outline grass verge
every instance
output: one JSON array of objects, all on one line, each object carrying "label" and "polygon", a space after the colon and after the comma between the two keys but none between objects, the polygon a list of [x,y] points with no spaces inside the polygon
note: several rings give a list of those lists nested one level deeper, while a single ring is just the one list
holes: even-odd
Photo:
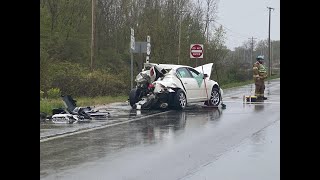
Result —
[{"label": "grass verge", "polygon": [[[246,80],[248,81],[237,82],[233,82],[225,84],[222,84],[221,87],[222,89],[226,89],[240,86],[247,85],[253,83],[253,80]],[[280,75],[272,75],[272,76],[267,78],[266,80],[270,80],[280,78]]]},{"label": "grass verge", "polygon": [[[78,98],[72,97],[77,101],[76,104],[78,106],[84,107],[89,106],[93,106],[107,104],[115,102],[124,102],[128,100],[128,96],[127,96],[121,95],[123,96],[118,96],[114,97],[110,96],[103,96],[91,98],[89,97],[80,97]],[[52,115],[52,109],[57,108],[65,108],[65,106],[63,100],[60,98],[56,98],[58,99],[44,99],[40,100],[40,112],[43,112],[47,114],[48,115]]]}]

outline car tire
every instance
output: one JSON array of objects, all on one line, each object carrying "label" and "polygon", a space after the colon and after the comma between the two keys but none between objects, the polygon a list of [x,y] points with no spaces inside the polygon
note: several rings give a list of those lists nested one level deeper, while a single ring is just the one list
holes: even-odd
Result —
[{"label": "car tire", "polygon": [[214,106],[218,106],[220,104],[221,100],[221,94],[219,90],[219,88],[213,87],[211,92],[209,102],[207,102],[206,100],[205,105]]},{"label": "car tire", "polygon": [[178,110],[181,110],[185,108],[187,103],[187,101],[186,97],[184,93],[180,88],[178,91],[177,90],[174,96],[174,108]]},{"label": "car tire", "polygon": [[129,102],[131,106],[134,106],[136,102],[137,103],[140,99],[139,98],[140,94],[140,90],[136,88],[135,88],[131,90],[129,94]]}]

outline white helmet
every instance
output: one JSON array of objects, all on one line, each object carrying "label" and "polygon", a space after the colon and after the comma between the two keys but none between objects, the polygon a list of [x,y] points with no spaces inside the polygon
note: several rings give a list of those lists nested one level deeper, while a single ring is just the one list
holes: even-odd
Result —
[{"label": "white helmet", "polygon": [[259,55],[259,57],[258,55],[256,59],[259,60],[264,60],[264,56],[263,55]]}]

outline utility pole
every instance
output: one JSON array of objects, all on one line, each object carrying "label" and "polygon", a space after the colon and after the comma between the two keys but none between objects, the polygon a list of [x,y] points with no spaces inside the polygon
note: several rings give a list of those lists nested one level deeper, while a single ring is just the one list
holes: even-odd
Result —
[{"label": "utility pole", "polygon": [[267,7],[269,10],[269,25],[268,38],[268,42],[269,54],[268,52],[269,56],[269,76],[273,75],[270,73],[272,73],[271,68],[272,67],[271,64],[271,48],[270,35],[270,31],[271,17],[271,9],[274,10],[274,8],[268,7]]},{"label": "utility pole", "polygon": [[207,23],[207,35],[206,40],[208,45],[209,39],[209,33],[208,35],[209,29],[209,25],[211,21],[215,21],[212,19],[209,19],[205,20]]},{"label": "utility pole", "polygon": [[182,20],[181,19],[181,14],[184,12],[188,12],[186,11],[180,10],[179,13],[180,13],[179,16],[179,37],[178,52],[178,66],[180,62],[180,48],[181,44],[180,46],[181,42],[181,24]]},{"label": "utility pole", "polygon": [[[206,20],[203,21],[206,21],[207,27],[206,32],[207,30],[206,34],[207,32],[206,41],[206,47],[208,50],[209,45],[208,47],[209,41],[209,25],[211,21],[214,21],[214,19],[208,19],[208,16]],[[207,62],[207,57],[206,59],[207,55],[204,60]]]},{"label": "utility pole", "polygon": [[253,64],[254,63],[253,56],[253,45],[254,41],[253,40],[258,38],[251,37],[253,38],[248,38],[251,39],[251,63]]},{"label": "utility pole", "polygon": [[95,16],[96,12],[95,14],[96,4],[96,0],[91,0],[92,2],[92,32],[91,36],[92,34],[91,39],[91,65],[90,67],[92,72],[93,70],[93,63],[95,55],[94,53],[95,51],[94,52],[95,48],[95,36],[96,28],[95,30],[96,26],[96,18]]}]

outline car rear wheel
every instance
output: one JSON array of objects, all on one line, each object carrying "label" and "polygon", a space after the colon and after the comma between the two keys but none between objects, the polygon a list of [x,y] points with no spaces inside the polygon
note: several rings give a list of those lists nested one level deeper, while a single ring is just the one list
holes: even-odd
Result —
[{"label": "car rear wheel", "polygon": [[207,104],[207,102],[204,104],[212,106],[217,106],[219,105],[221,100],[221,96],[220,92],[218,88],[215,87],[213,88],[212,89],[209,101]]},{"label": "car rear wheel", "polygon": [[181,110],[185,108],[187,103],[187,101],[186,97],[184,93],[180,88],[175,94],[174,97],[174,105],[175,109]]},{"label": "car rear wheel", "polygon": [[140,91],[142,90],[135,88],[131,90],[129,96],[129,102],[131,106],[134,106],[136,102],[137,103],[140,99]]}]

